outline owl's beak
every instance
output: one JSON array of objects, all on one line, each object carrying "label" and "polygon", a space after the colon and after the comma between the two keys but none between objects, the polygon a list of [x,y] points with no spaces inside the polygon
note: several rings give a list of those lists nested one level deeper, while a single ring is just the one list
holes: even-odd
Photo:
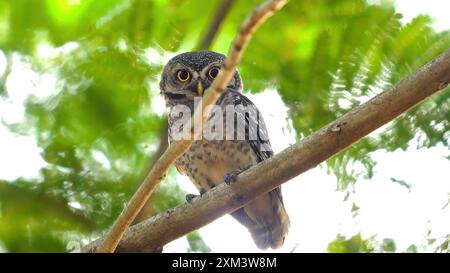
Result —
[{"label": "owl's beak", "polygon": [[202,96],[204,91],[203,89],[203,85],[202,85],[201,81],[199,81],[197,87],[197,92],[199,96]]}]

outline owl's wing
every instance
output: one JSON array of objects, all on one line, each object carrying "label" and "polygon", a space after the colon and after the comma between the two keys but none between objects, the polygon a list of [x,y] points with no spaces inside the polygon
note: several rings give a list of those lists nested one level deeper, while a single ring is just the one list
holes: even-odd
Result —
[{"label": "owl's wing", "polygon": [[[250,144],[253,150],[256,154],[259,162],[264,160],[273,156],[273,152],[270,143],[268,134],[264,120],[262,115],[256,106],[244,95],[238,92],[232,91],[229,92],[232,97],[233,106],[237,107],[241,105],[248,111],[244,113],[237,111],[237,119],[245,119],[245,135],[246,139]],[[252,136],[256,136],[256,139],[251,139]]]},{"label": "owl's wing", "polygon": [[[249,128],[245,130],[245,136],[251,147],[253,151],[257,156],[258,162],[260,162],[273,156],[273,151],[270,143],[267,129],[262,115],[258,109],[251,100],[241,93],[233,91],[231,91],[232,100],[235,106],[241,105],[245,107],[252,107],[254,111],[250,111],[252,115],[244,113],[239,113],[238,118],[245,118],[245,128]],[[283,200],[281,192],[281,187],[277,187],[271,192],[274,192],[283,204]],[[257,139],[250,139],[249,135],[250,136],[257,136]]]}]

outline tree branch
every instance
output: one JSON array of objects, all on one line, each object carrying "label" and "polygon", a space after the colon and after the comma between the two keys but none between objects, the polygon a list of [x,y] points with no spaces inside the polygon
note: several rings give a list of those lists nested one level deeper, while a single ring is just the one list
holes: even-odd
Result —
[{"label": "tree branch", "polygon": [[[168,126],[166,122],[161,130],[159,134],[159,137],[160,141],[157,149],[153,156],[153,157],[150,164],[147,168],[146,174],[147,176],[154,166],[154,165],[168,147]],[[152,205],[152,200],[150,199],[146,201],[146,202],[133,221],[131,225],[134,225],[150,217],[153,212]]]},{"label": "tree branch", "polygon": [[[401,81],[396,85],[361,105],[307,137],[276,155],[243,172],[237,177],[237,181],[230,186],[222,184],[209,191],[200,198],[193,199],[191,203],[186,203],[149,219],[130,228],[117,250],[121,252],[145,252],[154,251],[171,241],[204,226],[218,218],[243,206],[254,198],[271,190],[292,178],[314,167],[386,123],[397,117],[429,96],[446,87],[450,81],[450,49],[440,56]],[[85,252],[95,251],[103,240],[99,239],[81,250]]]},{"label": "tree branch", "polygon": [[214,104],[220,96],[233,76],[237,66],[242,58],[244,50],[257,28],[270,16],[276,11],[283,7],[287,0],[269,0],[255,7],[250,15],[241,26],[222,68],[210,87],[206,90],[201,103],[195,110],[192,118],[184,127],[184,135],[183,140],[173,143],[164,153],[154,166],[142,184],[135,193],[126,207],[121,213],[103,242],[101,247],[96,249],[99,252],[114,252],[123,235],[144,205],[156,187],[164,177],[167,170],[175,161],[180,156],[189,148],[201,132],[201,127],[209,115],[211,108],[209,106]]},{"label": "tree branch", "polygon": [[236,0],[222,0],[219,5],[214,16],[212,21],[206,33],[196,47],[200,50],[204,49],[208,49],[211,45],[222,23],[229,12],[235,1]]}]

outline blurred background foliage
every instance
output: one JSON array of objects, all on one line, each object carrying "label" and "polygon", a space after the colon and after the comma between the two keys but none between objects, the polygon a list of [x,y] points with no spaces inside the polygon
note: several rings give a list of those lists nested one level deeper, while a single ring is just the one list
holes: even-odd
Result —
[{"label": "blurred background foliage", "polygon": [[[154,102],[159,95],[158,78],[163,64],[172,53],[194,49],[207,31],[221,1],[157,0],[1,0],[0,5],[0,58],[4,60],[4,69],[0,69],[0,101],[23,100],[24,117],[16,120],[1,115],[1,122],[17,135],[33,135],[36,139],[46,164],[35,179],[20,178],[14,181],[0,181],[0,245],[3,251],[68,251],[90,238],[96,238],[110,226],[146,173],[160,144],[166,116]],[[395,83],[450,47],[450,33],[433,31],[430,17],[420,15],[404,26],[400,17],[390,0],[374,6],[362,0],[293,0],[257,32],[247,51],[240,70],[246,84],[245,92],[263,92],[268,88],[276,88],[289,110],[289,116],[298,139],[312,132]],[[376,163],[370,156],[372,151],[406,149],[418,135],[417,147],[431,147],[441,143],[447,147],[450,134],[450,89],[447,88],[383,129],[327,161],[326,168],[337,177],[337,189],[346,190],[360,177],[370,178]],[[239,24],[258,1],[235,1],[210,47],[225,54]],[[147,215],[151,215],[184,202],[184,193],[177,185],[173,169],[151,200]],[[327,249],[331,252],[348,252],[395,251],[395,242],[385,239],[381,245],[373,246],[358,235],[349,239],[339,236]],[[187,235],[191,251],[210,251],[198,234]]]}]

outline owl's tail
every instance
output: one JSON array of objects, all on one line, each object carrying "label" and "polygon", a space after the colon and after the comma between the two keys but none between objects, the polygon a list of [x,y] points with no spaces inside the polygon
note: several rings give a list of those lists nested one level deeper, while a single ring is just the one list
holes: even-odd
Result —
[{"label": "owl's tail", "polygon": [[257,247],[264,250],[269,248],[276,249],[282,246],[289,228],[290,222],[288,215],[284,207],[280,188],[277,188],[272,191],[256,199],[232,214],[240,222],[248,228]]}]

